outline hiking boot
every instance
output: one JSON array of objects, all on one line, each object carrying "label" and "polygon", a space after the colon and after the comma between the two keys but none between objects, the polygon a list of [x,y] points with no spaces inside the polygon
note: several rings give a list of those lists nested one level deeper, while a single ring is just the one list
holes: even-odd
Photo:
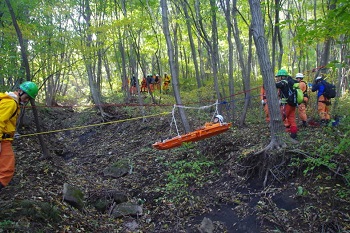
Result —
[{"label": "hiking boot", "polygon": [[321,126],[327,126],[329,124],[329,120],[323,119],[322,119],[320,123]]},{"label": "hiking boot", "polygon": [[327,124],[325,119],[322,119],[320,122],[320,126],[326,126]]},{"label": "hiking boot", "polygon": [[302,121],[302,127],[307,127],[307,122],[306,121]]},{"label": "hiking boot", "polygon": [[296,139],[297,135],[296,133],[291,133],[290,136],[292,139]]}]

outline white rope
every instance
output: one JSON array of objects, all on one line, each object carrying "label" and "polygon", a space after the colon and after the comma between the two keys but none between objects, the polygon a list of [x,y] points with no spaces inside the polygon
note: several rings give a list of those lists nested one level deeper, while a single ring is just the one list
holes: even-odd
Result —
[{"label": "white rope", "polygon": [[218,99],[215,104],[216,105],[216,109],[211,120],[212,122],[214,120],[215,116],[219,114],[218,109]]},{"label": "white rope", "polygon": [[172,123],[174,122],[175,127],[178,135],[180,137],[179,131],[177,125],[175,117],[175,110],[176,106],[175,104],[172,110],[172,121],[170,125],[170,134],[171,136]]},{"label": "white rope", "polygon": [[214,114],[212,118],[212,122],[214,118],[218,113],[218,107],[219,103],[217,99],[216,102],[213,104],[205,106],[195,107],[190,107],[182,105],[178,105],[174,104],[172,111],[172,120],[170,126],[170,134],[171,136],[171,132],[173,121],[178,135],[180,137],[179,131],[178,128],[175,117],[175,108],[193,109],[197,109],[200,110],[213,107],[215,104],[216,108]]},{"label": "white rope", "polygon": [[[215,105],[219,105],[218,104],[218,101],[216,101],[216,103],[210,105],[198,107],[190,107],[182,105],[173,105],[179,108],[192,109],[202,109],[209,108]],[[216,107],[217,110],[217,106]]]}]

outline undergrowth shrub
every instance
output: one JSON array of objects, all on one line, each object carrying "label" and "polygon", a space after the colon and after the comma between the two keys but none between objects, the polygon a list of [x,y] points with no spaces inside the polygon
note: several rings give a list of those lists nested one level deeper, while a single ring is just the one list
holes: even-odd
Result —
[{"label": "undergrowth shrub", "polygon": [[[337,184],[338,188],[338,196],[342,198],[350,198],[350,166],[348,156],[349,158],[350,144],[350,116],[348,116],[348,110],[350,107],[350,95],[345,95],[339,103],[337,110],[333,110],[337,113],[336,118],[339,118],[339,124],[333,127],[331,123],[326,127],[321,128],[321,132],[315,136],[313,145],[308,148],[310,156],[308,156],[303,160],[304,168],[304,176],[311,172],[316,168],[325,167],[332,172],[332,175],[335,175],[343,179],[344,185]],[[333,117],[335,117],[334,113]]]},{"label": "undergrowth shrub", "polygon": [[214,161],[209,161],[206,157],[202,157],[195,160],[179,160],[175,162],[171,163],[166,162],[168,163],[164,164],[170,169],[167,173],[167,183],[165,186],[165,193],[169,196],[173,196],[174,200],[178,200],[184,197],[188,196],[191,188],[198,188],[202,187],[207,180],[207,173],[211,171],[208,170],[214,165]]}]

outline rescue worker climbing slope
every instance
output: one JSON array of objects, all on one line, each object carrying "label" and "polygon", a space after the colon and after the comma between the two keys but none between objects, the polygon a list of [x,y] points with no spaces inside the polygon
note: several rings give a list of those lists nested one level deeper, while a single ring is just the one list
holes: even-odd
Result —
[{"label": "rescue worker climbing slope", "polygon": [[286,125],[287,131],[291,132],[290,133],[291,138],[295,139],[297,136],[297,131],[298,131],[297,127],[295,114],[296,106],[288,102],[288,98],[290,94],[290,92],[293,87],[294,83],[296,83],[296,81],[291,78],[286,70],[282,69],[280,70],[279,70],[276,76],[281,78],[281,81],[277,82],[276,85],[277,88],[280,89],[280,107],[281,109],[282,119],[284,122],[286,118],[287,119],[289,125]]},{"label": "rescue worker climbing slope", "polygon": [[16,129],[16,125],[17,119],[19,115],[20,109],[19,105],[27,103],[31,98],[35,98],[38,93],[38,88],[36,84],[32,82],[28,81],[21,84],[18,91],[10,92],[0,93],[0,154],[0,190],[4,187],[8,185],[12,178],[14,174],[15,170],[15,156],[12,147],[12,143],[13,139]]}]

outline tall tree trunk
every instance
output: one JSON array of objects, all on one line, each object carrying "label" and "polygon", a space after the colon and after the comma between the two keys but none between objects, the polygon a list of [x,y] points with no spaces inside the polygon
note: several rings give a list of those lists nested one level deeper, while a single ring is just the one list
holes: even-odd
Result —
[{"label": "tall tree trunk", "polygon": [[[212,60],[211,58],[212,65],[214,82],[214,86],[216,94],[217,99],[219,100],[221,99],[218,82],[218,63],[219,59],[218,46],[218,41],[217,24],[217,20],[216,16],[217,8],[216,1],[214,0],[210,0],[211,9],[212,25],[212,39],[211,37],[212,43],[212,47],[211,54]],[[218,110],[220,114],[221,112],[221,106],[219,104]]]},{"label": "tall tree trunk", "polygon": [[245,122],[246,116],[247,113],[250,105],[251,100],[251,96],[250,75],[251,68],[250,66],[252,58],[252,33],[250,30],[249,34],[248,53],[248,59],[247,66],[244,66],[246,70],[246,74],[243,73],[243,82],[244,86],[245,96],[244,106],[239,124],[241,126],[243,126]]},{"label": "tall tree trunk", "polygon": [[205,70],[203,58],[203,48],[202,43],[199,37],[198,38],[197,40],[198,44],[198,50],[199,62],[199,66],[201,81],[204,87],[205,83]]},{"label": "tall tree trunk", "polygon": [[224,9],[227,28],[227,39],[229,47],[228,72],[229,87],[230,99],[230,107],[229,116],[228,116],[231,121],[234,121],[235,117],[235,107],[234,88],[233,67],[233,50],[234,48],[232,40],[232,25],[230,0],[225,0],[225,3],[221,0],[221,4],[223,9]]},{"label": "tall tree trunk", "polygon": [[274,76],[269,56],[266,38],[265,37],[264,27],[261,9],[259,0],[249,0],[252,18],[251,24],[251,28],[254,40],[259,62],[264,84],[265,84],[268,103],[269,103],[270,127],[271,139],[270,143],[266,149],[279,148],[286,145],[283,141],[284,137],[282,136],[283,128],[278,100],[276,97],[277,93],[274,80]]},{"label": "tall tree trunk", "polygon": [[[197,28],[199,34],[205,42],[209,55],[212,68],[213,75],[214,81],[214,87],[217,99],[221,99],[219,90],[218,81],[218,46],[217,29],[216,14],[217,8],[216,4],[214,0],[210,0],[210,8],[211,16],[212,38],[209,37],[205,29],[202,19],[203,18],[201,14],[200,5],[201,1],[197,0],[195,2],[195,7],[196,15],[198,23]],[[218,110],[220,114],[221,113],[220,104]]]},{"label": "tall tree trunk", "polygon": [[92,35],[90,31],[91,23],[91,15],[90,2],[89,0],[85,0],[84,18],[86,23],[85,33],[87,34],[86,39],[86,45],[88,53],[88,55],[84,55],[84,60],[87,73],[89,82],[89,86],[93,102],[98,110],[100,111],[101,115],[102,118],[109,117],[104,111],[102,106],[100,93],[99,84],[97,81],[96,75],[94,71],[94,65],[93,67],[94,61],[94,53],[90,51],[92,51],[92,43],[93,45]]},{"label": "tall tree trunk", "polygon": [[[275,10],[275,15],[274,28],[272,36],[272,69],[275,70],[276,64],[276,53],[278,50],[279,47],[279,56],[277,60],[277,68],[280,69],[282,65],[283,50],[283,46],[281,33],[279,25],[279,21],[280,17],[279,16],[279,12],[281,7],[280,2],[280,0],[275,0],[274,8]],[[277,43],[278,40],[278,45]]]},{"label": "tall tree trunk", "polygon": [[[14,25],[16,31],[20,46],[22,58],[23,60],[24,68],[26,72],[26,80],[31,81],[31,76],[29,64],[27,54],[27,48],[24,42],[23,38],[22,33],[16,19],[10,0],[5,0],[11,16],[13,25]],[[36,126],[37,132],[40,133],[41,131],[37,108],[36,109],[35,100],[30,98],[30,102],[33,107],[33,111],[34,119]],[[38,134],[39,143],[40,143],[42,150],[43,154],[41,158],[46,159],[50,157],[50,154],[44,142],[43,136],[42,134]]]},{"label": "tall tree trunk", "polygon": [[[161,0],[162,17],[163,25],[163,31],[166,39],[168,55],[169,57],[169,63],[172,79],[172,85],[174,93],[175,98],[177,105],[182,105],[182,103],[179,89],[178,76],[177,66],[175,63],[174,54],[174,50],[171,39],[170,34],[169,28],[168,11],[167,0]],[[186,117],[185,112],[183,108],[179,108],[180,117],[182,121],[186,133],[190,132],[190,127]]]},{"label": "tall tree trunk", "polygon": [[[250,84],[250,63],[245,64],[244,59],[244,51],[242,42],[240,36],[240,31],[238,26],[237,17],[237,0],[233,0],[233,27],[234,31],[233,33],[236,44],[239,59],[238,59],[241,70],[243,82],[243,86],[245,98],[245,101],[243,110],[239,124],[241,126],[243,126],[245,121],[246,115],[251,101]],[[249,50],[250,52],[250,46],[249,48],[248,52]],[[251,46],[251,43],[248,45]]]},{"label": "tall tree trunk", "polygon": [[182,6],[183,6],[186,22],[187,30],[190,44],[192,57],[193,62],[195,70],[195,74],[197,83],[197,87],[199,88],[202,86],[200,77],[199,68],[197,60],[197,55],[195,46],[192,34],[192,31],[190,22],[190,18],[188,14],[188,11],[187,6],[188,8],[187,2],[183,1]]}]

